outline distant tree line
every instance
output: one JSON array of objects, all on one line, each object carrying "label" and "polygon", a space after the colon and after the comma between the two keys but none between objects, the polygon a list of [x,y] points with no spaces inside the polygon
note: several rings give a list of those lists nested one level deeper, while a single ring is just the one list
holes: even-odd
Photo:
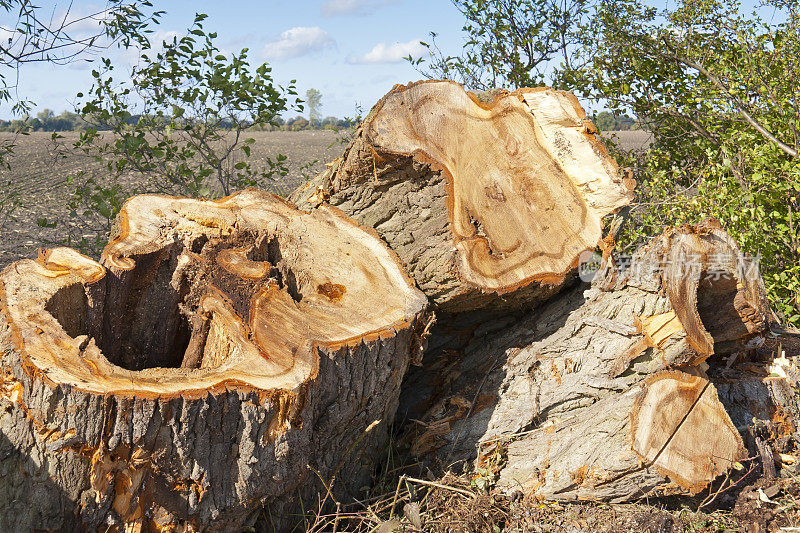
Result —
[{"label": "distant tree line", "polygon": [[[42,131],[49,132],[83,131],[91,127],[95,127],[100,131],[107,131],[113,129],[89,117],[74,112],[64,111],[57,115],[51,109],[45,109],[32,118],[28,118],[9,120],[0,120],[0,132]],[[272,124],[257,125],[255,129],[267,131],[332,130],[336,131],[354,126],[352,119],[330,116],[312,121],[302,116],[285,119],[281,117],[275,118]],[[143,115],[131,115],[124,121],[135,126]],[[231,129],[234,124],[221,121],[218,126],[223,129]]]},{"label": "distant tree line", "polygon": [[[93,126],[102,131],[112,129],[106,125],[100,124],[91,118],[74,112],[64,111],[57,116],[51,109],[44,109],[35,116],[12,120],[0,120],[0,131],[5,132],[34,131],[52,132],[81,131]],[[272,124],[259,125],[255,129],[271,131],[332,130],[336,131],[353,127],[353,119],[330,116],[320,119],[312,115],[313,121],[301,116],[285,119],[281,117],[275,118]],[[642,129],[641,123],[625,114],[620,115],[605,111],[593,115],[593,122],[600,131],[613,131]],[[143,115],[132,115],[125,121],[134,126]],[[223,121],[218,125],[223,129],[230,129],[232,125]]]},{"label": "distant tree line", "polygon": [[291,131],[308,130],[336,130],[345,129],[354,125],[352,119],[329,116],[323,119],[311,120],[301,116],[284,120],[280,117],[275,120],[280,125],[276,129]]},{"label": "distant tree line", "polygon": [[23,119],[5,120],[0,120],[0,131],[7,132],[32,131],[46,131],[50,132],[73,131],[85,129],[88,125],[87,121],[82,117],[76,113],[65,111],[58,115],[48,108],[36,114],[35,118],[27,117]]},{"label": "distant tree line", "polygon": [[645,129],[640,122],[626,114],[617,114],[607,111],[603,111],[595,114],[592,118],[595,125],[601,132],[610,131],[637,130]]}]

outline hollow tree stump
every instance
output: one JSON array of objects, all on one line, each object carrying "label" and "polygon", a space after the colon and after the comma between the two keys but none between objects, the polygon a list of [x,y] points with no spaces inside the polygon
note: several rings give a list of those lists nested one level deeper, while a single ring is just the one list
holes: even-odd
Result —
[{"label": "hollow tree stump", "polygon": [[[608,267],[595,278],[590,289],[576,287],[519,319],[503,318],[472,327],[457,347],[457,323],[448,324],[450,332],[433,331],[431,341],[445,346],[426,354],[424,367],[410,372],[399,411],[416,420],[406,437],[413,452],[448,467],[477,457],[476,472],[502,489],[544,499],[624,501],[649,496],[696,493],[748,455],[741,436],[754,416],[772,418],[782,409],[779,379],[767,379],[769,361],[754,360],[752,348],[761,343],[773,319],[756,266],[715,223],[710,221],[696,227],[688,226],[668,231],[634,257],[627,271]],[[745,402],[730,391],[733,383],[753,392]],[[716,383],[727,392],[718,396]]]},{"label": "hollow tree stump", "polygon": [[572,94],[545,88],[487,92],[479,96],[465,91],[461,85],[446,81],[430,81],[395,87],[371,111],[342,156],[328,170],[294,192],[291,199],[304,209],[326,202],[335,205],[363,225],[374,228],[404,262],[406,269],[440,311],[457,312],[485,307],[493,309],[521,307],[554,295],[570,276],[582,251],[594,249],[601,240],[602,218],[629,203],[634,181],[620,177],[617,167],[595,135],[596,130]]},{"label": "hollow tree stump", "polygon": [[383,453],[408,360],[422,349],[426,301],[400,267],[397,257],[374,235],[362,230],[335,208],[323,207],[308,215],[270,194],[246,191],[215,202],[152,196],[133,197],[120,213],[120,234],[104,249],[102,265],[65,247],[43,252],[38,259],[15,262],[0,274],[0,480],[0,529],[7,531],[148,528],[189,528],[228,531],[240,529],[262,508],[276,525],[300,520],[301,500],[308,510],[335,477],[332,490],[340,497],[356,494],[369,478],[374,460]]}]

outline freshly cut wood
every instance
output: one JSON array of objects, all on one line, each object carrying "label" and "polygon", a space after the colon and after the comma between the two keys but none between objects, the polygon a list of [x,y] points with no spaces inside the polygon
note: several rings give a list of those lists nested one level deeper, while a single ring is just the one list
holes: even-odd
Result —
[{"label": "freshly cut wood", "polygon": [[324,202],[337,206],[364,226],[372,227],[396,251],[421,289],[443,311],[521,306],[547,298],[559,290],[577,264],[581,252],[594,249],[602,239],[602,219],[629,203],[634,181],[622,177],[596,135],[596,131],[573,95],[547,88],[494,91],[480,95],[469,93],[460,85],[449,81],[430,81],[397,86],[375,105],[340,159],[334,162],[328,170],[297,190],[290,198],[302,208],[316,207]]},{"label": "freshly cut wood", "polygon": [[[631,432],[631,447],[643,461],[691,492],[697,493],[718,475],[729,470],[734,462],[746,457],[742,439],[719,400],[715,387],[705,378],[676,371],[664,371],[649,377],[642,385],[642,391],[636,399],[630,416]],[[699,432],[698,428],[712,428],[711,432]]]},{"label": "freshly cut wood", "polygon": [[404,273],[396,256],[375,236],[362,229],[335,208],[323,207],[309,214],[270,194],[247,191],[214,202],[156,196],[137,196],[126,203],[119,217],[120,234],[104,249],[102,265],[66,247],[46,251],[36,260],[22,260],[7,267],[0,276],[0,479],[0,529],[6,531],[150,528],[189,528],[228,531],[242,529],[264,507],[275,525],[299,520],[304,504],[308,510],[330,486],[341,498],[356,494],[370,477],[372,464],[384,451],[406,365],[421,351],[427,299]]},{"label": "freshly cut wood", "polygon": [[[433,330],[430,344],[445,344],[425,355],[423,368],[409,372],[398,412],[415,420],[407,437],[417,455],[437,460],[446,467],[477,457],[476,472],[505,490],[539,498],[623,501],[661,495],[697,493],[748,455],[741,434],[755,417],[769,420],[784,408],[777,400],[781,381],[767,377],[769,361],[756,360],[752,348],[761,344],[773,320],[756,264],[741,254],[732,239],[713,222],[669,230],[633,258],[626,270],[607,266],[594,279],[591,288],[578,287],[516,320],[508,317],[470,326],[459,347],[454,323],[446,324],[450,331]],[[747,400],[735,399],[730,384],[752,391]],[[726,390],[718,396],[716,385]]]}]

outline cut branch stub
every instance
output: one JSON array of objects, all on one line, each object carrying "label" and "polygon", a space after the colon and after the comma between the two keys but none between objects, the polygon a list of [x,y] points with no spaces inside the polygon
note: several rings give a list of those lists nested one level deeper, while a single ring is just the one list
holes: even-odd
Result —
[{"label": "cut branch stub", "polygon": [[[634,256],[625,270],[608,267],[599,273],[589,290],[582,287],[568,291],[519,319],[493,317],[479,324],[468,324],[462,336],[455,322],[433,328],[430,351],[425,355],[423,368],[409,371],[399,412],[417,421],[407,436],[418,455],[447,464],[476,457],[481,468],[493,470],[499,487],[547,499],[581,499],[623,501],[658,495],[696,493],[747,456],[736,427],[747,427],[754,417],[768,417],[782,409],[774,380],[766,379],[768,362],[759,360],[750,348],[762,343],[773,319],[756,263],[742,253],[718,224],[711,222],[669,230]],[[718,396],[717,385],[728,388],[730,382],[751,393],[747,400],[730,403],[733,394]],[[445,338],[468,338],[460,345]]]},{"label": "cut branch stub", "polygon": [[672,479],[693,494],[703,489],[720,474],[729,471],[735,462],[744,459],[747,455],[742,439],[717,396],[716,388],[706,379],[675,371],[666,371],[650,377],[644,383],[644,390],[637,399],[631,414],[632,449],[649,465],[653,465],[663,475]]},{"label": "cut branch stub", "polygon": [[[0,422],[0,451],[9,445],[18,452],[0,455],[0,471],[14,488],[0,496],[0,525],[42,529],[63,529],[81,523],[92,528],[102,524],[213,525],[222,531],[243,526],[262,503],[269,506],[277,524],[299,511],[299,497],[315,501],[319,480],[309,466],[326,480],[340,472],[335,491],[358,490],[385,444],[405,368],[422,347],[426,300],[404,273],[396,256],[377,238],[331,207],[304,214],[274,195],[246,191],[215,202],[152,196],[133,197],[120,212],[120,234],[104,249],[102,265],[65,247],[43,252],[37,261],[23,260],[8,267],[0,276],[3,401],[10,408]],[[46,465],[50,476],[26,476],[33,464]]]},{"label": "cut branch stub", "polygon": [[643,337],[642,342],[630,350],[619,354],[609,374],[615,376],[626,370],[631,362],[648,348],[655,347],[664,353],[664,362],[668,367],[697,366],[714,354],[722,355],[740,350],[762,338],[761,334],[774,319],[756,261],[744,256],[732,238],[714,220],[707,220],[696,226],[686,226],[666,231],[634,256],[630,269],[621,272],[609,271],[605,279],[598,283],[605,291],[630,286],[649,291],[658,290],[666,294],[669,305],[665,312],[652,314],[640,313],[636,319],[636,327]]},{"label": "cut branch stub", "polygon": [[562,286],[583,251],[596,248],[602,238],[602,218],[629,203],[633,181],[622,179],[615,164],[594,134],[595,129],[573,95],[545,88],[494,92],[486,102],[454,82],[436,81],[397,86],[374,107],[342,157],[330,169],[294,193],[292,199],[302,207],[316,206],[325,199],[362,223],[375,228],[401,258],[419,286],[443,311],[460,311],[492,305],[521,305],[548,297]]}]

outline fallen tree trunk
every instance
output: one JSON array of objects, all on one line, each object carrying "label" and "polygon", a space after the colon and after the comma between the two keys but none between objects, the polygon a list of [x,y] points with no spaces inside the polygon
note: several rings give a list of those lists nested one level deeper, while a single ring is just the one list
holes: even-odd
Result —
[{"label": "fallen tree trunk", "polygon": [[527,306],[556,294],[569,278],[582,252],[595,249],[601,240],[602,218],[629,203],[634,181],[622,178],[574,95],[545,88],[490,92],[480,96],[465,91],[461,85],[446,81],[432,81],[394,87],[370,112],[341,159],[290,197],[302,208],[312,208],[326,202],[336,206],[365,226],[372,227],[396,251],[418,286],[441,311],[452,312],[483,308],[499,309]]},{"label": "fallen tree trunk", "polygon": [[[697,493],[748,456],[741,434],[756,417],[784,424],[783,431],[793,432],[793,417],[780,414],[795,409],[782,400],[793,396],[785,381],[768,378],[769,361],[756,360],[752,349],[761,343],[773,319],[756,265],[742,255],[731,238],[714,223],[668,231],[635,257],[626,271],[608,267],[596,277],[590,289],[576,288],[517,320],[508,318],[469,327],[458,345],[457,321],[448,324],[449,331],[433,330],[431,342],[445,345],[426,354],[424,367],[410,372],[399,412],[418,420],[406,436],[417,456],[434,458],[445,467],[477,457],[475,475],[506,490],[540,498],[624,501],[660,495]],[[720,397],[716,384],[725,390]]]},{"label": "fallen tree trunk", "polygon": [[270,194],[246,191],[215,202],[147,196],[129,199],[120,215],[120,234],[105,248],[102,265],[65,247],[44,252],[37,261],[21,260],[0,274],[0,479],[0,529],[6,531],[192,527],[223,531],[240,530],[263,506],[276,527],[302,519],[302,510],[315,506],[331,485],[336,496],[356,495],[369,479],[374,461],[384,453],[406,365],[422,348],[426,301],[400,267],[397,257],[378,239],[332,208],[322,208],[308,215]]}]

